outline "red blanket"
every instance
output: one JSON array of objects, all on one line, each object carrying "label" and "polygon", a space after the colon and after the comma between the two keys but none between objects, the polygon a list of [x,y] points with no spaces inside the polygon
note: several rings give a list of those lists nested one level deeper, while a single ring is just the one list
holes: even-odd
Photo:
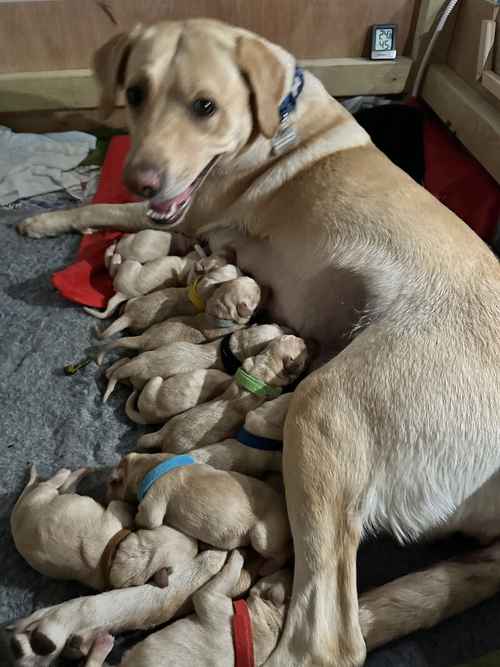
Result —
[{"label": "red blanket", "polygon": [[[104,264],[104,252],[106,248],[114,239],[121,236],[121,232],[97,232],[93,234],[84,235],[81,241],[76,261],[66,268],[53,274],[52,283],[62,295],[71,301],[92,307],[101,308],[105,307],[108,300],[114,293],[113,285]],[[116,136],[111,139],[101,173],[98,189],[92,201],[93,204],[114,203],[127,203],[136,201],[123,185],[121,179],[121,175],[126,157],[130,146],[129,136]]]},{"label": "red blanket", "polygon": [[[460,217],[486,241],[490,240],[495,230],[500,210],[500,188],[485,170],[463,147],[440,122],[434,119],[427,119],[424,132],[426,167],[425,187]],[[120,236],[120,232],[101,232],[83,236],[76,262],[65,269],[54,274],[52,280],[55,287],[69,300],[92,307],[103,308],[113,293],[113,287],[104,265],[104,250],[114,238]],[[128,203],[136,200],[121,183],[121,173],[130,144],[128,136],[116,136],[111,140],[104,163],[98,190],[92,203]]]}]

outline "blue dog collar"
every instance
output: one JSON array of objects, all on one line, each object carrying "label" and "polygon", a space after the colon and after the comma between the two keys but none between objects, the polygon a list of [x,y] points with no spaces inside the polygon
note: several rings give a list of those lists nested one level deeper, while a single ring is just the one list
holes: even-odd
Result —
[{"label": "blue dog collar", "polygon": [[236,439],[242,444],[248,447],[264,451],[281,451],[283,445],[282,441],[255,435],[251,433],[242,427],[236,435]]},{"label": "blue dog collar", "polygon": [[137,493],[138,501],[141,502],[154,483],[169,472],[174,469],[197,463],[192,456],[186,455],[180,455],[168,460],[164,461],[148,472],[143,479],[139,486]]},{"label": "blue dog collar", "polygon": [[280,105],[278,110],[280,119],[279,127],[275,134],[271,139],[272,151],[274,155],[278,156],[288,151],[298,141],[297,133],[290,118],[290,114],[295,111],[297,104],[297,100],[303,90],[304,84],[304,72],[300,67],[296,66],[291,90]]},{"label": "blue dog collar", "polygon": [[291,113],[295,110],[298,98],[302,92],[304,85],[304,70],[296,65],[295,69],[294,76],[290,93],[285,98],[279,107],[280,120],[283,121]]}]

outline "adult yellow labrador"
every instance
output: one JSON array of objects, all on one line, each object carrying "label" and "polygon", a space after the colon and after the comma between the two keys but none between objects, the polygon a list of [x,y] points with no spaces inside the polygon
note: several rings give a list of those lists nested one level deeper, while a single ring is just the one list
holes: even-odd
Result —
[{"label": "adult yellow labrador", "polygon": [[[208,238],[213,250],[232,248],[242,269],[272,289],[271,317],[319,343],[318,367],[296,390],[286,423],[283,463],[288,510],[294,539],[295,563],[293,594],[281,641],[267,663],[270,667],[362,665],[366,651],[359,624],[355,574],[356,550],[364,532],[388,530],[402,540],[418,539],[434,530],[460,529],[489,540],[499,535],[497,483],[500,466],[500,272],[496,258],[467,226],[385,157],[353,119],[326,91],[315,77],[296,68],[295,58],[279,47],[244,30],[208,19],[164,23],[117,35],[96,54],[95,67],[102,90],[102,109],[111,112],[119,89],[125,90],[133,146],[124,175],[129,188],[148,200],[147,205],[98,206],[41,215],[22,223],[20,231],[36,238],[74,229],[112,227],[131,231],[150,226]],[[485,493],[496,502],[482,503]]]}]

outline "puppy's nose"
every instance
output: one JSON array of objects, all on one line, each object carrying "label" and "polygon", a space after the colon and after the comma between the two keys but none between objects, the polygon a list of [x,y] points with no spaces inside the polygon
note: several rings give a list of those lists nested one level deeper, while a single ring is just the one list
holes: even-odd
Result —
[{"label": "puppy's nose", "polygon": [[161,171],[157,168],[149,164],[144,163],[140,164],[127,166],[124,172],[123,180],[127,188],[134,193],[144,198],[149,199],[158,194],[161,190],[163,179]]}]

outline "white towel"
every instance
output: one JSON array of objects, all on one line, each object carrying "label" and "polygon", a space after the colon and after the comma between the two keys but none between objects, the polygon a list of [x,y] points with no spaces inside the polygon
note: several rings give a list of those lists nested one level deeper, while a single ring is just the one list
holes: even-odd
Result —
[{"label": "white towel", "polygon": [[16,133],[4,126],[0,126],[0,205],[6,205],[19,199],[42,194],[62,189],[66,190],[80,184],[80,176],[70,170],[78,166],[96,145],[96,137],[82,132],[69,132],[42,134]]}]

